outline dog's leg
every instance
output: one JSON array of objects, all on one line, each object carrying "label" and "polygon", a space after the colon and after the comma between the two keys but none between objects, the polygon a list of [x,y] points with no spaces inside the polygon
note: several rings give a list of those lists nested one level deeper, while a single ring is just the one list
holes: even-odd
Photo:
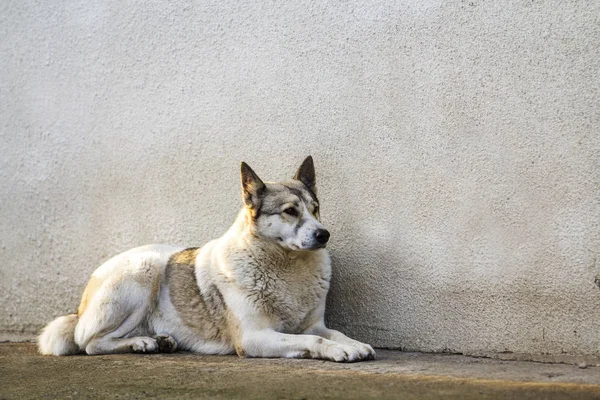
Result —
[{"label": "dog's leg", "polygon": [[367,360],[375,358],[375,350],[369,345],[352,339],[340,332],[326,327],[324,322],[325,306],[325,299],[323,299],[321,303],[307,319],[308,325],[307,323],[308,328],[304,330],[303,334],[315,335],[338,343],[356,348],[359,352],[362,359]]},{"label": "dog's leg", "polygon": [[87,354],[92,355],[125,353],[153,353],[158,352],[159,348],[156,340],[149,337],[115,338],[105,336],[104,337],[93,339],[89,342],[85,349]]},{"label": "dog's leg", "polygon": [[[145,336],[126,337],[138,328],[147,311],[141,307],[127,316],[120,323],[116,318],[117,314],[115,311],[116,307],[112,304],[106,306],[104,315],[113,321],[113,326],[117,326],[115,329],[106,333],[102,330],[91,337],[85,347],[86,353],[90,355],[121,353],[151,353],[159,351],[159,345],[156,339]],[[83,315],[82,322],[96,327],[98,326],[107,325],[101,316],[91,314],[90,311]],[[110,330],[110,324],[105,330]],[[102,322],[100,325],[97,321]]]},{"label": "dog's leg", "polygon": [[87,354],[92,355],[126,353],[155,353],[159,352],[164,353],[169,353],[174,352],[177,346],[175,341],[172,337],[165,335],[150,337],[143,336],[127,338],[116,338],[108,336],[104,336],[90,341],[85,349]]},{"label": "dog's leg", "polygon": [[[138,352],[145,353],[159,351],[160,347],[156,339],[148,337],[154,333],[146,325],[146,321],[150,312],[152,302],[154,301],[151,282],[135,280],[126,275],[115,275],[103,283],[88,303],[87,307],[80,317],[75,332],[75,342],[90,355],[115,353]],[[148,273],[143,278],[150,280],[153,276]]]},{"label": "dog's leg", "polygon": [[238,354],[253,357],[260,357],[273,358],[277,357],[290,358],[312,358],[329,360],[339,362],[352,362],[364,359],[360,351],[355,347],[338,343],[315,335],[297,335],[280,333],[269,329],[259,330],[244,332],[241,339],[241,349],[238,349]]}]

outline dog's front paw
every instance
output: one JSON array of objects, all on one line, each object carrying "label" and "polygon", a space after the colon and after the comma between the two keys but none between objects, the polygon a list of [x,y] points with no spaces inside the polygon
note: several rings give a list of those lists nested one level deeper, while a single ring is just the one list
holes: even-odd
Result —
[{"label": "dog's front paw", "polygon": [[363,359],[359,350],[353,346],[349,346],[345,345],[336,344],[328,346],[328,347],[324,355],[324,358],[337,362],[354,362],[359,361]]},{"label": "dog's front paw", "polygon": [[350,345],[357,348],[361,355],[361,359],[364,360],[374,360],[376,355],[375,351],[371,345],[363,343],[356,341],[355,341]]},{"label": "dog's front paw", "polygon": [[138,337],[134,338],[134,342],[131,344],[131,348],[134,353],[154,353],[158,351],[158,344],[156,340],[149,337]]}]

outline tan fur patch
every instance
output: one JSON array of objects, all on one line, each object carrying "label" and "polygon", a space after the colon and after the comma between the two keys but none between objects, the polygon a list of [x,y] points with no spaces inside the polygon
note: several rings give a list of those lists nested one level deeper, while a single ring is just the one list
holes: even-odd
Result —
[{"label": "tan fur patch", "polygon": [[85,312],[89,303],[93,297],[96,292],[100,287],[104,281],[104,279],[99,278],[92,276],[88,282],[84,290],[81,301],[79,306],[77,315],[80,316]]},{"label": "tan fur patch", "polygon": [[243,357],[247,355],[246,351],[242,348],[242,335],[238,320],[229,309],[226,313],[226,317],[228,332],[228,336],[231,341],[238,356]]},{"label": "tan fur patch", "polygon": [[206,340],[221,341],[229,342],[229,336],[227,327],[226,306],[223,298],[218,288],[213,284],[207,285],[204,290],[201,290],[196,279],[195,266],[196,247],[174,254],[171,258],[166,268],[166,276],[171,300],[179,316],[185,325],[193,330],[200,336]]},{"label": "tan fur patch", "polygon": [[160,275],[156,274],[158,275],[154,278],[152,286],[151,294],[150,298],[152,299],[156,299],[156,302],[158,302],[158,299],[160,287]]},{"label": "tan fur patch", "polygon": [[194,265],[197,254],[198,248],[189,248],[180,252],[173,254],[169,260],[169,264],[173,263],[178,264],[187,264]]}]

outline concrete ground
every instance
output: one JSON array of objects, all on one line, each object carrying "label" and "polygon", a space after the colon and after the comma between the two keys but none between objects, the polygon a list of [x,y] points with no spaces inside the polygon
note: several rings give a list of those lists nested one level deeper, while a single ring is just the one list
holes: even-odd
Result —
[{"label": "concrete ground", "polygon": [[340,364],[315,360],[246,359],[233,356],[203,356],[186,353],[167,354],[51,357],[38,355],[33,343],[0,343],[0,399],[54,398],[61,399],[111,398],[118,399],[137,399],[152,398],[169,399],[202,398],[230,399],[234,398],[291,399],[340,398],[348,399],[389,398],[418,399],[450,398],[471,399],[500,398],[509,399],[600,399],[600,367],[499,360],[452,355],[414,353],[380,350],[376,361],[348,364]]}]

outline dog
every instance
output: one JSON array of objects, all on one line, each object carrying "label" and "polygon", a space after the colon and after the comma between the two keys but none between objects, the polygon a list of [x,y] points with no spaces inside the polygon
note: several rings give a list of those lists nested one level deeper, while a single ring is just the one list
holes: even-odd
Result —
[{"label": "dog", "polygon": [[351,362],[374,359],[375,353],[371,346],[352,339],[337,331],[326,327],[324,321],[326,296],[330,285],[331,268],[330,257],[325,247],[331,234],[321,225],[313,160],[311,155],[304,160],[293,179],[277,183],[263,182],[247,163],[241,162],[242,207],[234,223],[223,236],[200,247],[184,248],[165,245],[149,245],[126,251],[105,262],[92,275],[84,290],[77,314],[59,317],[45,326],[38,340],[39,352],[46,355],[137,353],[170,352],[179,349],[201,354],[235,354],[248,357],[287,358],[312,358],[343,362]]}]

